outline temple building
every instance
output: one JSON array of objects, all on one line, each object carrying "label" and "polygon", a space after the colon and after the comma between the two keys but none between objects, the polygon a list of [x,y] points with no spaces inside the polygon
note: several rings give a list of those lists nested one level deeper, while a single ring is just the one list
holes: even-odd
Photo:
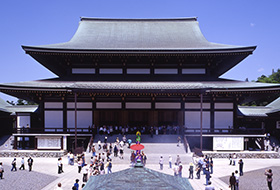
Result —
[{"label": "temple building", "polygon": [[145,131],[149,132],[151,127],[164,129],[176,127],[178,133],[184,134],[188,140],[196,146],[200,143],[199,139],[203,136],[203,146],[215,150],[244,150],[244,142],[257,138],[263,138],[267,126],[259,124],[253,127],[246,123],[246,108],[237,108],[244,102],[261,98],[270,94],[280,94],[280,84],[269,84],[231,80],[218,78],[253,53],[257,46],[239,46],[214,43],[207,41],[200,30],[197,18],[151,19],[116,19],[88,18],[82,17],[76,32],[69,42],[37,46],[21,46],[25,52],[49,70],[58,76],[57,78],[24,82],[0,84],[0,92],[37,103],[39,108],[34,112],[17,114],[17,118],[24,117],[24,125],[29,124],[29,130],[19,130],[22,126],[19,121],[15,125],[13,135],[15,139],[15,148],[20,148],[20,141],[27,139],[30,148],[39,149],[72,149],[75,137],[80,145],[86,144],[99,126],[120,126],[129,128],[138,127],[145,127]]}]

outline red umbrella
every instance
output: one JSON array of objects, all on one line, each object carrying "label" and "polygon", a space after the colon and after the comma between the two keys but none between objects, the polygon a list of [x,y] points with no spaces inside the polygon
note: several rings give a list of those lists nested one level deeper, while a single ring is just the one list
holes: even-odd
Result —
[{"label": "red umbrella", "polygon": [[130,148],[130,149],[135,150],[140,150],[144,149],[144,146],[141,144],[133,144],[135,145],[131,145]]}]

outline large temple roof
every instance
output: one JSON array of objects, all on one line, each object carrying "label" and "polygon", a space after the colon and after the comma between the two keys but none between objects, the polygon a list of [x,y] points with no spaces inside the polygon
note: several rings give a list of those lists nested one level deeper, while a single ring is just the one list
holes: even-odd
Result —
[{"label": "large temple roof", "polygon": [[38,52],[61,52],[90,53],[93,51],[118,51],[122,50],[132,51],[136,50],[140,51],[142,50],[153,51],[157,50],[174,51],[181,50],[193,53],[213,53],[222,52],[226,53],[231,52],[251,52],[257,47],[253,46],[249,47],[227,45],[209,42],[206,40],[201,31],[198,23],[197,18],[185,18],[163,19],[113,19],[91,18],[82,17],[77,30],[75,34],[69,42],[55,44],[36,46],[23,46],[23,49],[27,52],[37,51]]},{"label": "large temple roof", "polygon": [[109,81],[72,81],[50,80],[39,80],[35,81],[31,81],[12,83],[0,84],[0,91],[3,90],[47,90],[54,91],[52,90],[62,91],[66,91],[71,89],[100,90],[107,90],[111,91],[116,90],[162,90],[180,90],[184,91],[191,90],[198,90],[203,89],[211,91],[241,91],[276,90],[280,90],[280,84],[273,84],[252,82],[236,81],[205,81],[183,82],[131,82]]}]

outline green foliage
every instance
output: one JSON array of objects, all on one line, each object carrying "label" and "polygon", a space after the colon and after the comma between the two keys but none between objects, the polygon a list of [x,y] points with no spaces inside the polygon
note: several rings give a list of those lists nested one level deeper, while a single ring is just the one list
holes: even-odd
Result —
[{"label": "green foliage", "polygon": [[267,77],[268,76],[263,75],[260,77],[258,77],[257,82],[270,83],[280,83],[280,69],[278,69],[277,72],[275,72]]},{"label": "green foliage", "polygon": [[30,102],[22,99],[18,99],[17,102],[7,100],[6,102],[12,105],[39,105],[33,102]]},{"label": "green foliage", "polygon": [[[267,96],[258,100],[253,101],[242,104],[242,106],[264,106],[268,104],[277,98],[278,98],[277,94],[270,94],[272,95],[267,95]],[[256,82],[269,83],[280,83],[280,69],[278,69],[277,72],[272,73],[272,74],[267,77],[268,76],[263,75],[259,77],[258,78]],[[254,80],[253,82],[255,82]]]}]

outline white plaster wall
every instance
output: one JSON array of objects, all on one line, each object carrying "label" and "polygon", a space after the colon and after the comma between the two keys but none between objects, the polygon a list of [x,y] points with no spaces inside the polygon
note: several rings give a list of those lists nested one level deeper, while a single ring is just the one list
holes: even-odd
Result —
[{"label": "white plaster wall", "polygon": [[155,108],[158,109],[181,109],[181,103],[177,103],[163,102],[159,102],[155,103]]},{"label": "white plaster wall", "polygon": [[126,105],[126,109],[151,109],[151,103],[149,102],[127,102]]},{"label": "white plaster wall", "polygon": [[63,103],[61,102],[45,102],[45,108],[61,108],[62,110],[63,106]]},{"label": "white plaster wall", "polygon": [[99,109],[121,109],[122,107],[122,103],[120,102],[97,102],[96,104],[96,108]]},{"label": "white plaster wall", "polygon": [[207,71],[203,68],[185,68],[183,69],[182,70],[182,74],[205,74],[206,72]]},{"label": "white plaster wall", "polygon": [[163,68],[161,69],[157,68],[159,69],[155,69],[154,73],[157,74],[178,74],[178,69],[167,69],[169,68],[165,69]]},{"label": "white plaster wall", "polygon": [[137,69],[129,68],[127,70],[127,74],[150,74],[150,69],[139,69],[141,68]]},{"label": "white plaster wall", "polygon": [[72,68],[72,74],[95,74],[95,69],[93,68]]},{"label": "white plaster wall", "polygon": [[[77,102],[77,108],[79,109],[81,108],[88,109],[86,108],[91,109],[92,107],[92,103],[90,102]],[[67,102],[67,108],[71,108],[74,109],[75,107],[75,103],[73,102]]]},{"label": "white plaster wall", "polygon": [[214,105],[215,109],[233,109],[233,103],[215,103]]},{"label": "white plaster wall", "polygon": [[121,68],[100,68],[100,69],[99,73],[102,74],[122,74],[123,73]]},{"label": "white plaster wall", "polygon": [[[200,109],[200,103],[196,102],[186,102],[185,105],[185,109]],[[203,103],[202,106],[203,109],[210,109],[210,103]]]}]

